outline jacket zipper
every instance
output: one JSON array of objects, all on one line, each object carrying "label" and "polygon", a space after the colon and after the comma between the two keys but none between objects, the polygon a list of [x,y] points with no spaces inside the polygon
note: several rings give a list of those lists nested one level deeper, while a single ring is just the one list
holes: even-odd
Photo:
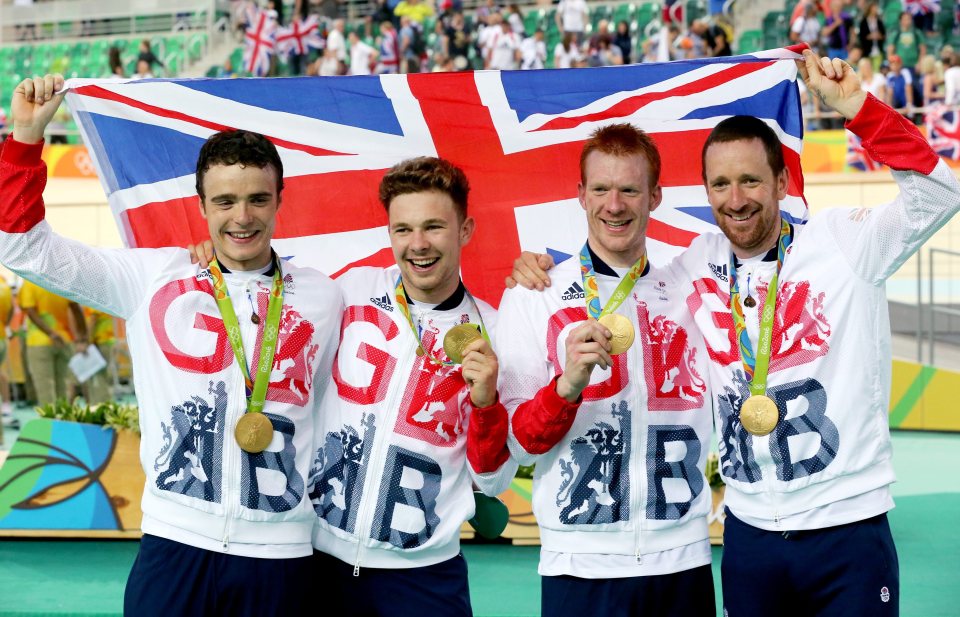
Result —
[{"label": "jacket zipper", "polygon": [[[368,476],[364,482],[364,490],[365,496],[361,500],[360,509],[356,531],[358,538],[357,553],[352,576],[359,577],[361,562],[370,523],[367,516],[371,510],[370,503],[371,496],[375,501],[379,486],[371,493],[367,482],[373,479],[374,470],[379,470],[383,462],[384,455],[390,444],[389,438],[375,438],[375,450],[371,458],[369,469],[365,472]],[[389,426],[391,422],[396,423],[395,413],[390,412],[396,410],[395,403],[401,388],[394,388],[388,400],[388,404],[382,407],[386,413],[381,419],[381,426]],[[407,361],[403,366],[409,374],[410,364],[409,359],[413,352],[408,350]],[[394,375],[405,374],[395,369]],[[378,431],[377,435],[387,435],[382,431]]]}]

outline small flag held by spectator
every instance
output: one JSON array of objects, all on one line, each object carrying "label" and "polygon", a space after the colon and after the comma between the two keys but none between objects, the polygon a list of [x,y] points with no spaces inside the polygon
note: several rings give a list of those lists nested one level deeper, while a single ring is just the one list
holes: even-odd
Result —
[{"label": "small flag held by spectator", "polygon": [[325,42],[321,34],[317,16],[312,14],[305,19],[296,18],[288,27],[279,27],[276,33],[276,46],[278,53],[285,57],[292,54],[299,55],[306,55],[310,49],[323,50]]},{"label": "small flag held by spectator", "polygon": [[848,130],[846,131],[847,141],[847,149],[846,164],[851,168],[860,171],[874,171],[882,169],[883,165],[872,159],[863,147],[860,138]]},{"label": "small flag held by spectator", "polygon": [[244,70],[256,76],[265,76],[269,71],[271,58],[275,51],[275,37],[277,26],[275,19],[266,12],[258,9],[254,9],[247,13],[247,26],[245,31]]},{"label": "small flag held by spectator", "polygon": [[925,116],[928,141],[931,147],[939,156],[953,160],[960,160],[960,126],[958,126],[958,115],[957,108],[941,104],[929,106]]}]

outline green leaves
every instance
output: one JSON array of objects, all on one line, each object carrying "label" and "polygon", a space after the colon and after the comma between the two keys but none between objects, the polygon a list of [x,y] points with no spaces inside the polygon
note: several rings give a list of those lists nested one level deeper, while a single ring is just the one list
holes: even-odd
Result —
[{"label": "green leaves", "polygon": [[137,406],[123,404],[113,401],[105,402],[92,406],[82,405],[77,402],[71,403],[61,399],[54,403],[36,407],[39,417],[89,424],[101,425],[120,430],[131,430],[139,435],[139,415]]}]

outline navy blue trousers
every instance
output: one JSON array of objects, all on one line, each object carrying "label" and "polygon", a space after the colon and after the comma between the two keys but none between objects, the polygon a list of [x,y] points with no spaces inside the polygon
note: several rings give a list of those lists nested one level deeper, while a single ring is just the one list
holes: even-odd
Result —
[{"label": "navy blue trousers", "polygon": [[727,510],[725,523],[723,556],[721,565],[724,608],[728,617],[751,617],[770,615],[786,617],[895,617],[899,614],[899,569],[897,555],[886,514],[858,522],[812,531],[779,532],[760,530],[737,519]]},{"label": "navy blue trousers", "polygon": [[128,617],[263,617],[273,615],[304,615],[319,609],[316,600],[309,595],[309,590],[317,584],[312,578],[312,557],[288,559],[260,559],[212,552],[154,536],[144,535],[127,583],[124,599],[124,615]]},{"label": "navy blue trousers", "polygon": [[469,617],[473,614],[470,602],[466,561],[462,554],[443,562],[429,566],[401,569],[384,569],[361,567],[358,576],[354,576],[354,566],[315,550],[314,560],[317,579],[312,586],[323,599],[322,614],[355,617]]},{"label": "navy blue trousers", "polygon": [[541,617],[586,617],[592,615],[608,617],[648,616],[655,617],[712,617],[716,615],[713,578],[710,564],[675,573],[655,576],[605,579],[588,579],[569,576],[541,576]]}]

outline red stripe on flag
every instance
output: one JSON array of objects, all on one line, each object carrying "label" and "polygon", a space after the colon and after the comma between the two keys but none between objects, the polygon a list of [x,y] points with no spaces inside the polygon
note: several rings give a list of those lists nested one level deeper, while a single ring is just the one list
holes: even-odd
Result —
[{"label": "red stripe on flag", "polygon": [[365,266],[387,268],[393,266],[396,262],[391,248],[384,248],[379,251],[367,257],[349,264],[330,276],[335,279],[352,268]]},{"label": "red stripe on flag", "polygon": [[648,238],[679,247],[688,247],[690,244],[699,234],[673,226],[650,217],[648,224],[647,233]]},{"label": "red stripe on flag", "polygon": [[745,62],[736,64],[711,76],[705,77],[664,92],[654,92],[626,99],[617,103],[605,110],[600,112],[568,118],[562,117],[552,120],[535,130],[538,131],[573,128],[589,122],[595,122],[613,118],[622,118],[632,114],[650,103],[670,98],[686,96],[699,93],[768,67],[773,63],[769,62]]},{"label": "red stripe on flag", "polygon": [[[384,170],[364,170],[322,175],[286,178],[282,201],[278,214],[274,237],[279,239],[358,230],[387,225],[386,214],[378,199],[376,189]],[[143,247],[185,246],[208,238],[207,225],[200,213],[198,197],[194,196],[147,204],[124,212],[134,246]]]},{"label": "red stripe on flag", "polygon": [[[237,127],[220,124],[178,112],[151,105],[116,93],[99,86],[90,85],[75,89],[77,94],[117,102],[158,116],[182,121],[216,131],[233,130]],[[344,153],[293,142],[267,135],[268,139],[276,145],[288,149],[302,151],[311,155],[320,156],[343,155]]]}]

